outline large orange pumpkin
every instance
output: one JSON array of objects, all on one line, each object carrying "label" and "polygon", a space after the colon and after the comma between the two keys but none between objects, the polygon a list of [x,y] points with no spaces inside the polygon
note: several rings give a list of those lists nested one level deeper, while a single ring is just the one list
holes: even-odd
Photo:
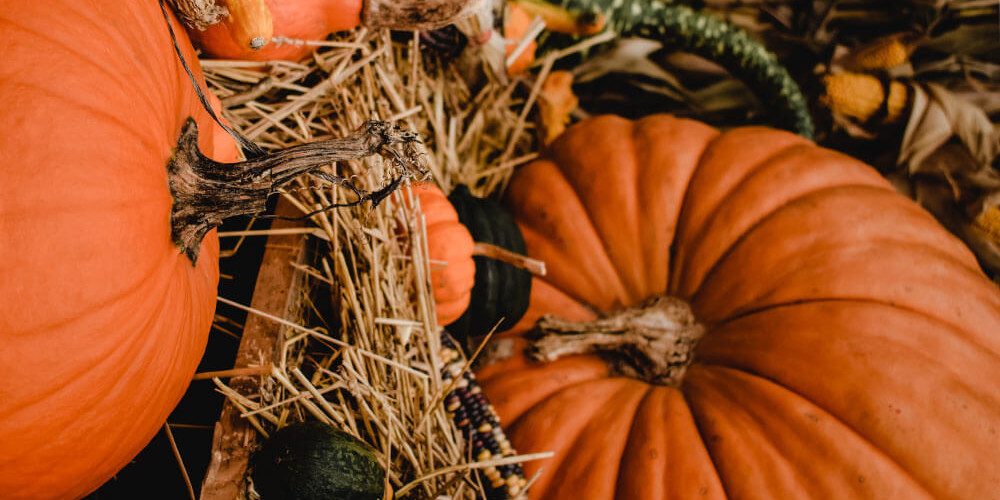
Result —
[{"label": "large orange pumpkin", "polygon": [[[166,167],[186,119],[191,116],[201,125],[200,150],[221,161],[236,159],[235,143],[208,118],[176,56],[163,15],[155,1],[86,2],[17,0],[5,3],[0,16],[0,40],[4,53],[0,73],[0,92],[4,97],[4,129],[0,134],[0,184],[8,191],[0,205],[0,259],[2,263],[0,331],[0,497],[7,499],[74,498],[94,490],[130,460],[153,437],[184,392],[201,357],[216,307],[218,241],[212,235],[203,241],[197,266],[175,247],[171,234],[171,199]],[[196,58],[178,23],[173,23],[187,60]]]},{"label": "large orange pumpkin", "polygon": [[[543,364],[520,353],[480,370],[479,378],[519,453],[555,451],[555,458],[526,464],[527,478],[542,469],[530,497],[551,499],[784,498],[996,498],[1000,485],[1000,292],[981,273],[972,254],[919,207],[898,194],[870,167],[793,135],[763,128],[742,128],[721,133],[705,125],[668,116],[651,116],[635,122],[605,115],[574,126],[541,159],[519,170],[505,196],[525,236],[529,255],[547,261],[550,274],[534,283],[528,315],[502,340],[520,348],[542,335],[534,350],[552,354],[587,339],[606,343],[593,354],[567,355]],[[630,318],[614,311],[667,295],[691,306],[665,299],[666,309],[633,311],[632,334],[650,342],[610,348],[624,329],[596,334],[594,327],[618,328]],[[544,324],[580,335],[526,334],[540,316],[551,313]],[[657,352],[649,332],[666,335],[659,364],[651,367],[647,353]],[[692,351],[692,338],[704,332]]]}]

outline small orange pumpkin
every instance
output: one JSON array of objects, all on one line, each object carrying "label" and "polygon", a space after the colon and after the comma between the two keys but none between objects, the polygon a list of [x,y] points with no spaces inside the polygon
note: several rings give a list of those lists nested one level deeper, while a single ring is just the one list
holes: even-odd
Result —
[{"label": "small orange pumpkin", "polygon": [[475,243],[467,228],[460,223],[457,212],[444,194],[437,186],[430,185],[413,188],[419,200],[421,210],[425,217],[426,233],[431,271],[431,284],[434,297],[438,324],[447,325],[460,318],[469,305],[476,271],[473,253]]},{"label": "small orange pumpkin", "polygon": [[527,478],[542,470],[530,493],[532,498],[560,499],[775,498],[992,498],[1000,488],[1000,335],[1000,292],[980,271],[972,253],[917,205],[900,195],[872,167],[788,133],[762,128],[741,128],[721,133],[701,123],[660,115],[633,121],[606,115],[570,127],[541,158],[517,171],[506,193],[506,202],[523,232],[530,256],[547,261],[549,276],[535,279],[528,314],[501,339],[516,348],[514,356],[483,368],[478,376],[519,453],[554,451],[554,459],[525,463]]}]

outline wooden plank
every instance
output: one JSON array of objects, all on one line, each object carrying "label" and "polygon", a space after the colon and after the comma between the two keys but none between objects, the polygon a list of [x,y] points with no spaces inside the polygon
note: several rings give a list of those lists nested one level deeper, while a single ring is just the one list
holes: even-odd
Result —
[{"label": "wooden plank", "polygon": [[[244,485],[250,452],[257,440],[257,433],[248,421],[240,416],[241,411],[227,399],[214,430],[211,460],[201,489],[200,500],[233,500],[245,498]],[[250,307],[286,319],[297,305],[299,287],[304,277],[291,263],[302,263],[305,256],[306,234],[275,234],[268,236]],[[250,313],[246,321],[234,368],[243,368],[268,364],[277,365],[280,360],[283,327],[275,322]],[[229,385],[241,394],[250,397],[260,393],[259,376],[242,376],[230,378]],[[282,198],[278,203],[275,211],[277,215],[294,216],[299,212]],[[272,229],[300,227],[303,223],[274,219]]]}]

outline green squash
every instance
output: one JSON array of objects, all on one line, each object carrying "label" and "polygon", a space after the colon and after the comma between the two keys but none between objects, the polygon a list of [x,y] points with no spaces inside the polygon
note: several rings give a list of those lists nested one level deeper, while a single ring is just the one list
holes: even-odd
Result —
[{"label": "green squash", "polygon": [[386,473],[373,449],[367,444],[345,432],[323,423],[314,421],[293,424],[275,431],[251,457],[251,472],[254,488],[263,500],[380,500],[384,497]]}]

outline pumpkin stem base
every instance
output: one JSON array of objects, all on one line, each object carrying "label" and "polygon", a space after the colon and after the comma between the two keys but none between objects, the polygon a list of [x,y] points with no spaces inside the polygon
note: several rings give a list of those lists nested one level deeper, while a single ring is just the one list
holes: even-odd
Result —
[{"label": "pumpkin stem base", "polygon": [[[354,206],[369,200],[374,207],[407,179],[426,177],[427,171],[423,164],[424,153],[417,135],[381,121],[367,121],[359,131],[345,137],[303,144],[268,153],[237,163],[219,163],[203,155],[198,148],[198,130],[195,121],[189,118],[182,131],[175,150],[167,165],[169,185],[173,200],[171,216],[172,237],[175,244],[192,262],[196,263],[201,242],[208,231],[221,225],[223,219],[236,216],[258,214],[265,211],[267,198],[301,174],[309,174],[319,179],[351,190],[357,196],[354,201],[335,204],[304,216],[304,218],[335,207]],[[396,177],[384,187],[370,192],[358,188],[346,179],[320,169],[335,162],[358,159],[377,154],[386,157],[397,169]]]},{"label": "pumpkin stem base", "polygon": [[565,356],[592,353],[609,354],[615,371],[622,375],[647,381],[655,384],[676,387],[680,385],[687,368],[693,360],[694,348],[704,332],[704,326],[697,322],[688,304],[680,299],[668,296],[656,296],[639,305],[614,312],[594,321],[586,322],[564,320],[550,315],[543,316],[536,325],[536,334],[540,336],[533,343],[530,353],[537,360],[552,361]]}]

